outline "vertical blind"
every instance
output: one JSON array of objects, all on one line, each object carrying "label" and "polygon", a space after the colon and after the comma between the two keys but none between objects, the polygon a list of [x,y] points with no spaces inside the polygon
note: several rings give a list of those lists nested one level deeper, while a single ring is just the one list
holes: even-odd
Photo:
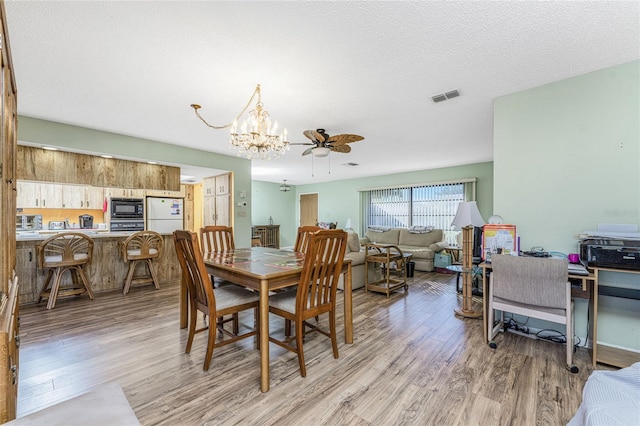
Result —
[{"label": "vertical blind", "polygon": [[431,226],[444,231],[446,241],[452,244],[456,244],[455,240],[457,233],[451,224],[455,216],[459,202],[475,200],[475,179],[466,181],[451,182],[392,188],[380,188],[361,191],[363,211],[363,218],[362,223],[365,229],[372,226],[407,228],[413,226]]}]

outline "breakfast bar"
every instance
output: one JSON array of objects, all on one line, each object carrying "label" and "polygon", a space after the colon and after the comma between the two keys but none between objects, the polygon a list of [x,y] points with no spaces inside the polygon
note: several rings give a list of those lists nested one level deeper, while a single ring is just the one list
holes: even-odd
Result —
[{"label": "breakfast bar", "polygon": [[[86,234],[94,240],[93,258],[91,263],[86,270],[94,292],[98,293],[107,291],[122,290],[127,271],[128,264],[123,261],[121,253],[121,244],[134,232],[120,232],[90,231]],[[18,234],[16,240],[16,272],[20,279],[19,304],[37,303],[39,293],[43,286],[47,275],[39,269],[37,263],[37,246],[47,238],[55,233],[51,232],[29,232]],[[180,267],[175,254],[175,248],[171,234],[162,234],[164,247],[162,256],[156,264],[161,283],[179,283],[181,275]],[[70,276],[64,276],[63,280],[68,280]]]}]

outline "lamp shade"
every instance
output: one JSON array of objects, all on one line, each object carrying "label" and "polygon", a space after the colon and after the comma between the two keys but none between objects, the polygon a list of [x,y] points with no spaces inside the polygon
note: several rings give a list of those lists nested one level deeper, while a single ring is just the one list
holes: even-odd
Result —
[{"label": "lamp shade", "polygon": [[457,227],[462,228],[470,226],[479,227],[483,226],[485,223],[479,211],[475,201],[471,201],[467,202],[460,202],[454,219],[452,225]]}]

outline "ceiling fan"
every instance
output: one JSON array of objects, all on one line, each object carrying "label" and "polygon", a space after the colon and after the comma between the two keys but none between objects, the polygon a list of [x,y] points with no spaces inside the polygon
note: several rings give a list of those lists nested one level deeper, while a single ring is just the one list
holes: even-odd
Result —
[{"label": "ceiling fan", "polygon": [[304,143],[290,143],[290,145],[312,145],[312,147],[305,150],[302,155],[312,154],[317,157],[325,157],[331,152],[348,153],[351,151],[351,147],[347,144],[365,139],[364,137],[353,134],[343,134],[331,136],[325,132],[325,129],[318,129],[316,130],[307,130],[302,133],[312,142]]}]

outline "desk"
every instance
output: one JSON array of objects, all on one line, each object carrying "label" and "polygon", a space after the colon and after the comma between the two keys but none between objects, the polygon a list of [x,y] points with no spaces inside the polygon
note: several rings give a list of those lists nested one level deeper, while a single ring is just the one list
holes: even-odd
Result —
[{"label": "desk", "polygon": [[[238,249],[210,257],[205,254],[204,259],[208,272],[215,276],[252,289],[258,290],[260,295],[260,340],[261,392],[267,392],[270,386],[269,373],[269,292],[275,290],[297,285],[302,274],[304,254],[264,247],[252,247],[244,249]],[[343,293],[344,301],[345,343],[353,344],[351,260],[345,260],[342,271],[345,276],[345,284]],[[188,311],[188,295],[184,285],[182,285],[180,299],[180,328],[186,328]]]},{"label": "desk", "polygon": [[[589,316],[588,335],[592,337],[592,346],[591,351],[592,365],[595,369],[597,362],[620,367],[626,367],[635,362],[640,361],[640,354],[622,349],[600,344],[597,343],[598,292],[598,283],[600,271],[608,271],[612,272],[640,274],[640,271],[595,267],[597,268],[589,268],[589,276],[568,274],[568,279],[581,281],[582,291],[590,290],[589,301],[589,310],[593,313]],[[483,285],[483,309],[484,341],[488,344],[488,290],[489,281],[487,278],[492,268],[490,264],[484,262],[479,265],[482,269]]]}]

